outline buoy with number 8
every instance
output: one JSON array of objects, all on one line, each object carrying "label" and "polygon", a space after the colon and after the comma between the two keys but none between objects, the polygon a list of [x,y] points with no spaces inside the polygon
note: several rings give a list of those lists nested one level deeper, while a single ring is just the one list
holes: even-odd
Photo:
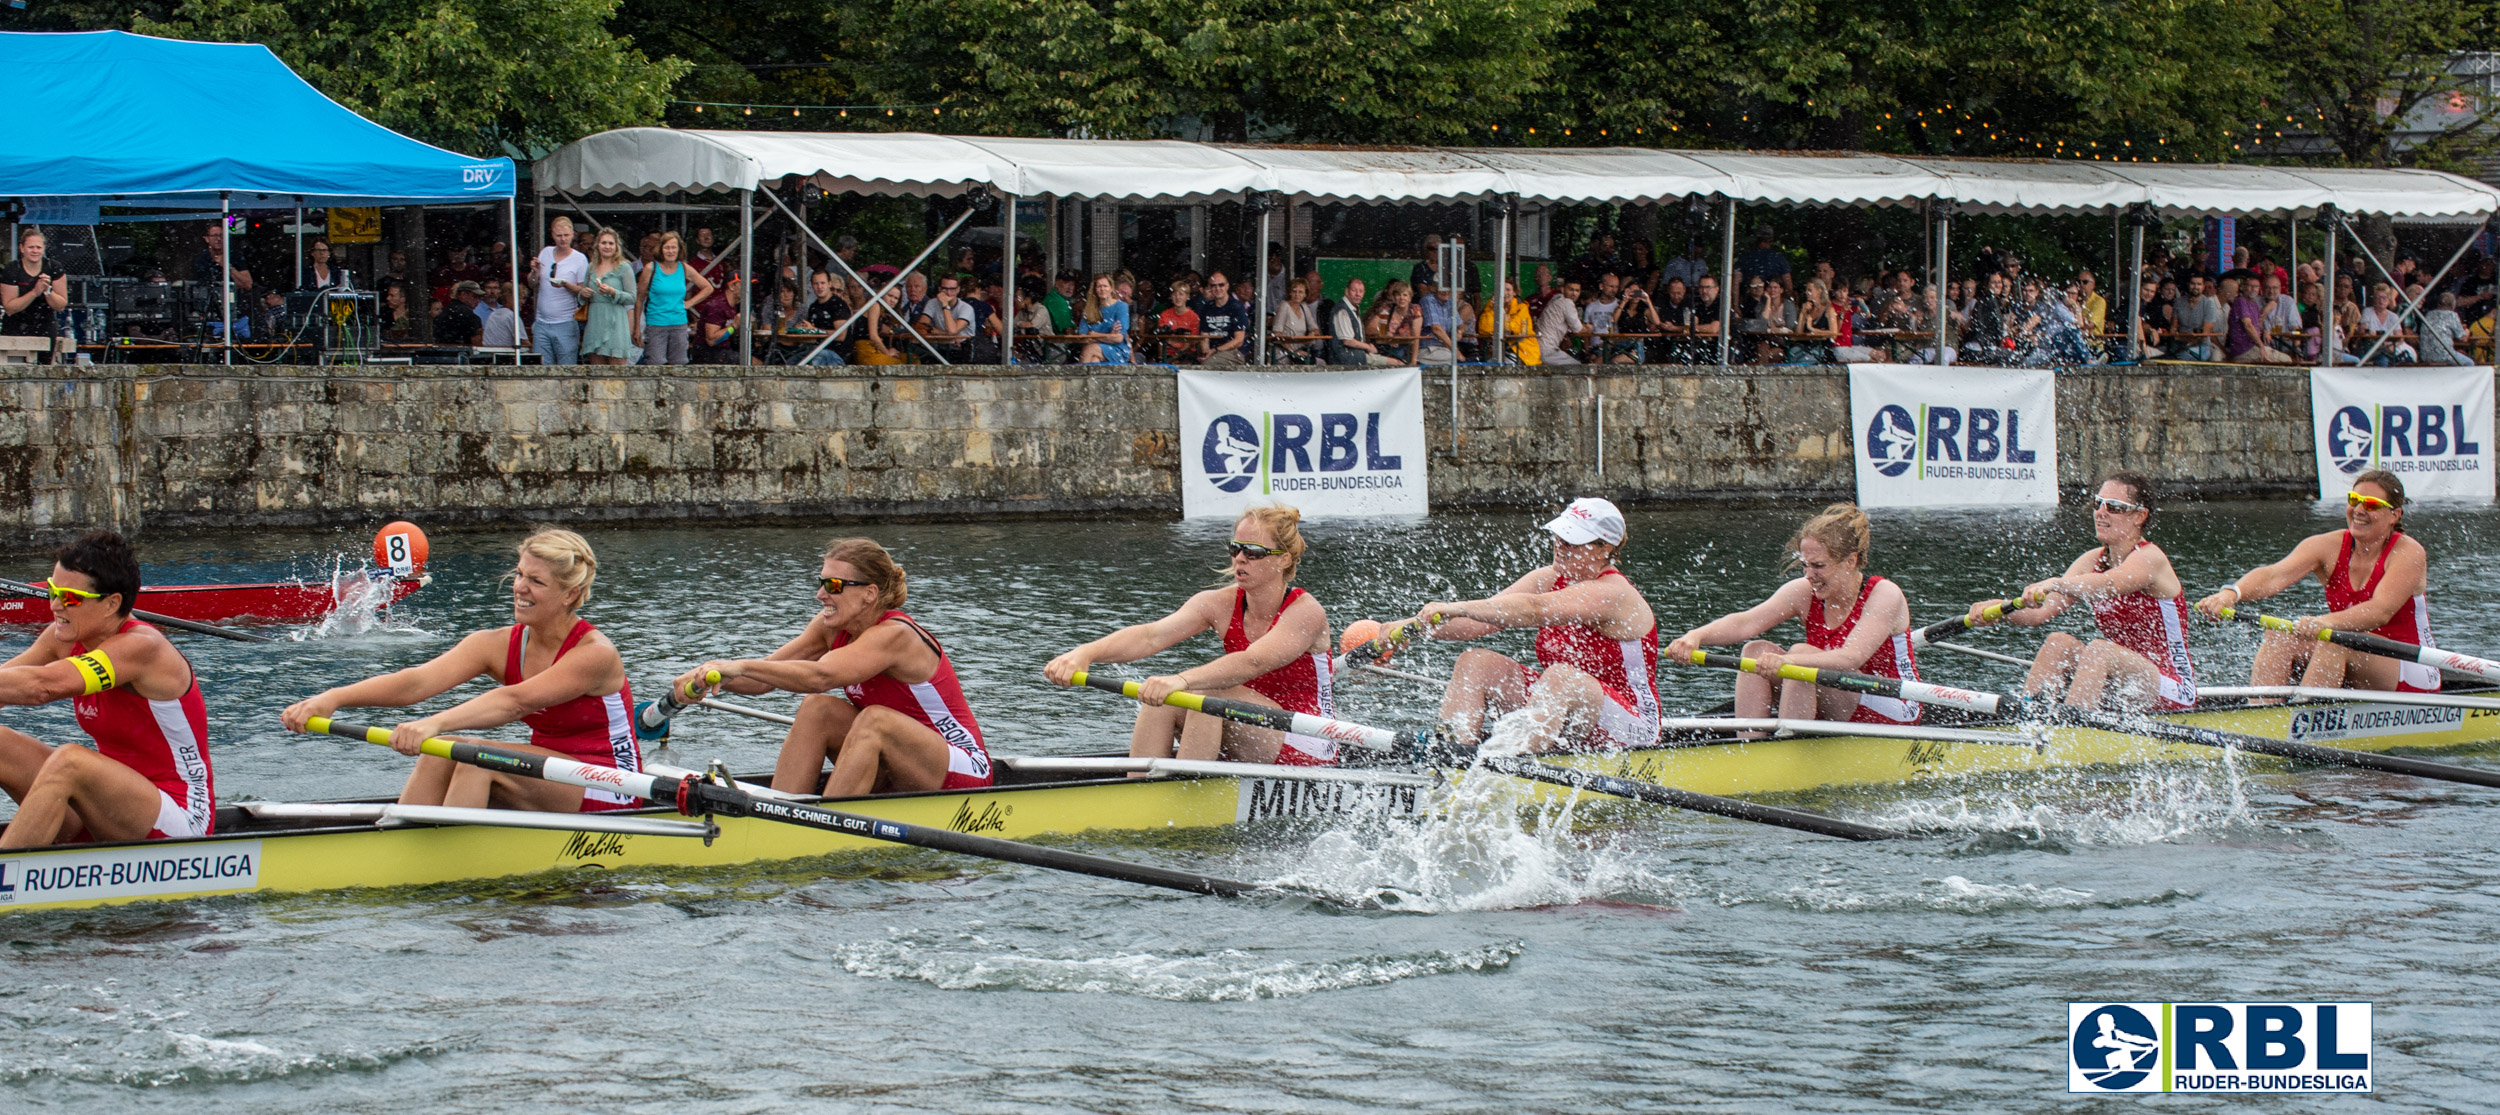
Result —
[{"label": "buoy with number 8", "polygon": [[422,573],[427,562],[429,550],[427,537],[420,528],[406,521],[394,521],[381,528],[373,540],[373,556],[376,566],[388,569],[403,577],[411,577]]}]

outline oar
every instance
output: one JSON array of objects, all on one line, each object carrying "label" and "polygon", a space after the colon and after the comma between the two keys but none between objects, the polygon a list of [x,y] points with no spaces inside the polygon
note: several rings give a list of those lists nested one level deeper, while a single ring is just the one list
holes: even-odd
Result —
[{"label": "oar", "polygon": [[[276,641],[273,637],[164,615],[144,610],[133,609],[130,613],[133,617],[155,625],[219,637],[237,641],[263,643]],[[49,599],[51,594],[30,584],[0,578],[0,590],[21,596]]]},{"label": "oar", "polygon": [[[672,719],[688,707],[705,702],[690,690],[682,698],[673,683],[657,699],[640,703],[633,712],[632,723],[636,737],[641,740],[658,742],[664,746],[670,737]],[[716,670],[705,674],[706,683],[716,685],[723,679]]]},{"label": "oar", "polygon": [[[2316,639],[2365,653],[2406,661],[2500,682],[2500,662],[2395,640],[2369,634],[2321,628]],[[2254,623],[2267,629],[2291,633],[2295,630],[2294,622],[2279,617],[2254,613],[2242,614],[2231,608],[2222,608],[2220,612],[2223,619]]]},{"label": "oar", "polygon": [[[1783,678],[1826,687],[1976,711],[2065,722],[2116,733],[2219,748],[2240,750],[2327,765],[2340,765],[2500,789],[2500,773],[2398,756],[2359,752],[2155,720],[2148,717],[2132,718],[2097,710],[2081,709],[2042,699],[1988,693],[1825,668],[1805,667],[1784,663],[1778,672]],[[1750,672],[1756,667],[1753,659],[1696,650],[1692,664]]]},{"label": "oar", "polygon": [[[1975,626],[1966,611],[1962,615],[1915,630],[1911,634],[1911,644],[1916,647],[1923,647],[1935,640],[1971,629]],[[1995,605],[1983,611],[1982,615],[1991,622],[2001,620],[2008,609],[2006,605]],[[2021,593],[2002,598],[2017,602],[2012,606],[2019,609]]]},{"label": "oar", "polygon": [[[1523,758],[1478,756],[1482,766],[1519,778],[1581,788],[1625,798],[1855,840],[1886,839],[1900,834],[1818,815],[1557,766]],[[1175,692],[1164,703],[1256,726],[1360,742],[1421,753],[1431,736],[1422,730],[1403,733],[1185,692]],[[1137,697],[1139,683],[1091,677],[1078,670],[1071,683]],[[1331,731],[1313,730],[1324,725]]]},{"label": "oar", "polygon": [[[1165,698],[1163,704],[1212,715],[1237,723],[1303,735],[1320,737],[1410,756],[1417,755],[1432,742],[1429,730],[1397,732],[1329,718],[1186,692],[1174,692]],[[1137,699],[1141,683],[1094,676],[1082,670],[1074,672],[1071,685],[1095,688]]]},{"label": "oar", "polygon": [[[419,745],[422,753],[481,768],[627,795],[671,807],[686,815],[755,817],[840,834],[1197,893],[1239,897],[1266,889],[1254,884],[1191,872],[1160,868],[934,827],[914,825],[750,794],[728,782],[689,775],[673,779],[587,764],[564,758],[430,737]],[[318,717],[309,719],[307,731],[388,745],[391,731]]]}]

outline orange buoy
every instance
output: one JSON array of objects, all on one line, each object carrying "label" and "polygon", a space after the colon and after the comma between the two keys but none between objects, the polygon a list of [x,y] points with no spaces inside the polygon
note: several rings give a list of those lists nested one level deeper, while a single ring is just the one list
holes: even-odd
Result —
[{"label": "orange buoy", "polygon": [[[1382,626],[1379,622],[1369,619],[1359,619],[1349,623],[1341,635],[1339,642],[1339,655],[1349,654],[1357,648],[1373,642],[1381,634]],[[1373,661],[1384,664],[1390,659],[1393,648],[1384,647]]]},{"label": "orange buoy", "polygon": [[376,565],[403,576],[422,574],[428,559],[429,547],[425,533],[414,524],[404,521],[394,521],[381,528],[373,539],[373,558]]}]

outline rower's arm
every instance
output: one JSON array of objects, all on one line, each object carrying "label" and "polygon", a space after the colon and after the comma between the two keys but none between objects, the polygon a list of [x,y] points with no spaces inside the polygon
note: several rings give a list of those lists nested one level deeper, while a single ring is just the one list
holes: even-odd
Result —
[{"label": "rower's arm", "polygon": [[1097,663],[1126,663],[1157,654],[1198,633],[1212,629],[1208,617],[1217,604],[1213,598],[1230,594],[1230,589],[1212,589],[1195,595],[1177,610],[1159,620],[1127,627],[1067,652],[1051,660],[1044,668],[1045,675],[1056,684],[1069,684],[1075,671],[1087,669]]},{"label": "rower's arm", "polygon": [[934,673],[934,655],[906,625],[899,623],[878,623],[857,639],[814,658],[749,660],[726,664],[734,669],[723,669],[726,677],[751,679],[779,689],[802,693],[829,692],[860,683],[901,666],[920,665]]},{"label": "rower's arm", "polygon": [[[1550,565],[1531,571],[1494,596],[1477,601],[1428,604],[1416,617],[1426,623],[1432,637],[1437,640],[1466,641],[1484,637],[1518,625],[1495,622],[1492,610],[1477,612],[1474,606],[1491,604],[1509,597],[1542,594],[1550,591],[1557,574]],[[1432,618],[1436,613],[1441,617],[1436,623]]]},{"label": "rower's arm", "polygon": [[1886,641],[1910,629],[1905,594],[1892,582],[1888,580],[1874,585],[1859,621],[1841,646],[1783,655],[1786,662],[1800,666],[1854,671],[1860,669]]},{"label": "rower's arm", "polygon": [[1327,623],[1324,608],[1307,593],[1280,614],[1268,631],[1242,651],[1225,654],[1210,662],[1178,672],[1184,690],[1199,691],[1237,687],[1311,653],[1314,646],[1324,646]]},{"label": "rower's arm", "polygon": [[584,696],[601,696],[619,691],[625,683],[625,666],[613,645],[601,640],[585,640],[545,670],[515,685],[500,685],[442,712],[423,718],[427,735],[499,727],[558,704]]},{"label": "rower's arm", "polygon": [[1624,612],[1630,587],[1621,580],[1600,579],[1542,592],[1509,592],[1487,599],[1445,605],[1443,615],[1462,620],[1472,620],[1501,629],[1511,629],[1573,624],[1600,628]]},{"label": "rower's arm", "polygon": [[1694,648],[1737,645],[1765,634],[1782,623],[1803,616],[1809,589],[1802,577],[1786,583],[1763,602],[1747,610],[1729,614],[1693,630],[1674,641],[1679,648],[1689,644]]},{"label": "rower's arm", "polygon": [[423,664],[328,690],[287,707],[281,717],[290,729],[302,731],[308,717],[327,716],[342,708],[406,707],[448,691],[477,677],[492,675],[495,658],[504,651],[509,628],[496,628],[471,634],[443,654]]},{"label": "rower's arm", "polygon": [[[2332,575],[2333,559],[2340,542],[2340,532],[2330,532],[2305,539],[2283,560],[2248,571],[2235,582],[2238,600],[2252,602],[2266,599],[2290,588],[2312,573],[2317,574],[2322,581]],[[2229,585],[2220,594],[2229,594]]]},{"label": "rower's arm", "polygon": [[2036,591],[2047,594],[2040,604],[2007,610],[2001,620],[2013,626],[2037,626],[2045,624],[2061,615],[2075,604],[2107,592],[2107,575],[2095,571],[2101,549],[2094,549],[2078,557],[2062,575],[2026,587],[2025,597]]},{"label": "rower's arm", "polygon": [[2366,632],[2387,624],[2413,596],[2422,592],[2426,583],[2427,550],[2408,536],[2400,535],[2391,540],[2384,573],[2374,596],[2351,607],[2322,616],[2324,626],[2338,630]]},{"label": "rower's arm", "polygon": [[34,643],[0,667],[0,705],[39,705],[84,694],[87,679],[83,673],[66,661],[72,643],[53,634],[58,625],[47,627]]}]

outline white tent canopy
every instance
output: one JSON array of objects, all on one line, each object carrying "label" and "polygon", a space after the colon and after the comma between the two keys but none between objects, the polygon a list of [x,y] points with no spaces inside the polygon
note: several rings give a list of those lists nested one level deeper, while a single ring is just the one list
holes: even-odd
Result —
[{"label": "white tent canopy", "polygon": [[2259,217],[2309,216],[2324,207],[2416,219],[2479,220],[2500,211],[2500,189],[2454,175],[2416,169],[2344,169],[2094,161],[1909,158],[1867,154],[1601,148],[1316,148],[1153,141],[1022,139],[895,133],[819,133],[628,128],[585,137],[536,162],[534,179],[540,191],[609,196],[764,188],[799,179],[836,193],[949,196],[978,191],[1176,204],[1236,200],[1257,190],[1305,201],[1464,202],[1508,195],[1544,203],[1641,203],[1712,197],[1744,203],[1802,206],[1904,206],[1939,199],[1971,212],[2032,215],[2106,213],[2143,203],[2165,216],[2232,214]]}]

